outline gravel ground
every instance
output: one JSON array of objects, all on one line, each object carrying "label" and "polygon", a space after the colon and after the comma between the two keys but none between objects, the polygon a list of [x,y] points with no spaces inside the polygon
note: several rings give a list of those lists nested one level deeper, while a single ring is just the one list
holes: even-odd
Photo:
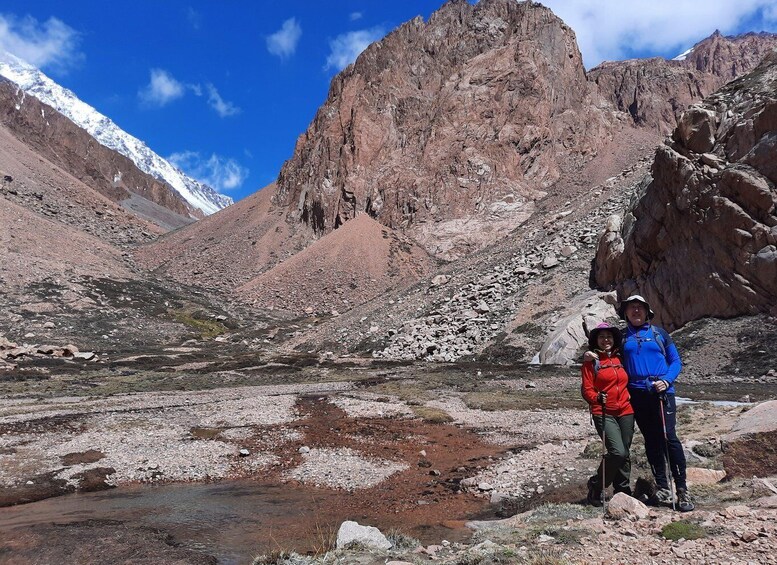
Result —
[{"label": "gravel ground", "polygon": [[304,484],[311,484],[319,487],[323,486],[342,489],[351,491],[375,486],[393,474],[409,468],[406,464],[392,461],[365,457],[352,449],[341,448],[339,449],[312,449],[308,452],[303,454],[303,463],[282,476],[286,479],[299,481]]},{"label": "gravel ground", "polygon": [[425,405],[443,410],[458,424],[478,429],[490,441],[501,445],[528,446],[555,440],[578,440],[590,435],[588,412],[583,410],[565,409],[510,410],[502,411],[488,411],[468,408],[462,399],[456,396],[448,396],[439,400],[429,402]]},{"label": "gravel ground", "polygon": [[[109,477],[108,484],[115,485],[138,481],[182,481],[218,479],[249,474],[274,463],[277,457],[271,451],[300,436],[295,430],[273,431],[265,428],[290,424],[300,417],[293,409],[300,393],[311,394],[334,388],[349,389],[349,384],[314,384],[232,388],[208,391],[131,394],[100,398],[63,397],[43,400],[7,399],[0,401],[0,428],[5,430],[0,437],[0,485],[9,486],[28,481],[30,476],[54,472],[56,477],[75,482],[73,477],[87,468],[112,467],[116,472]],[[77,464],[63,469],[62,457],[90,450],[101,452],[102,458],[89,465]],[[265,453],[252,451],[243,457],[239,450],[249,440],[259,441]],[[47,419],[67,417],[68,425],[47,424]],[[197,434],[197,429],[205,429],[209,434]]]}]

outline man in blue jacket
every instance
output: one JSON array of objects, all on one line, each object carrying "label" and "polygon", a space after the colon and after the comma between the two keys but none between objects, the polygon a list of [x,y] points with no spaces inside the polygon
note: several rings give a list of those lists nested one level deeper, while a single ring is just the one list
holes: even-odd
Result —
[{"label": "man in blue jacket", "polygon": [[657,486],[656,499],[659,504],[674,504],[666,471],[666,454],[668,454],[671,473],[677,488],[677,501],[679,510],[685,512],[695,509],[686,485],[686,461],[682,445],[676,434],[676,408],[674,382],[683,367],[677,350],[670,336],[665,330],[650,323],[654,315],[647,301],[641,295],[632,295],[622,302],[619,309],[620,316],[628,322],[623,338],[622,351],[624,365],[629,378],[628,385],[636,422],[644,438],[646,453]]}]

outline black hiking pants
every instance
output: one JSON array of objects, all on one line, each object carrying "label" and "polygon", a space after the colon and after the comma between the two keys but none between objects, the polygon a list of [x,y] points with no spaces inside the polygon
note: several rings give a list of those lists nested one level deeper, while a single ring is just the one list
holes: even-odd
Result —
[{"label": "black hiking pants", "polygon": [[658,488],[668,489],[669,485],[666,469],[666,459],[665,454],[668,449],[671,472],[677,489],[686,489],[686,460],[682,445],[676,434],[676,403],[674,394],[664,394],[663,410],[666,427],[666,440],[665,442],[661,411],[660,395],[654,392],[635,389],[630,389],[631,403],[634,410],[636,422],[644,438],[646,455]]}]

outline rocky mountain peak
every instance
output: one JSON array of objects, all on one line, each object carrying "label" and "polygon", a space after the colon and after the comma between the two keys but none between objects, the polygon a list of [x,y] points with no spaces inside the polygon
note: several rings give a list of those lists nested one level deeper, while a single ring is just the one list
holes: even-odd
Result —
[{"label": "rocky mountain peak", "polygon": [[[434,255],[450,259],[464,254],[506,234],[530,214],[534,200],[563,175],[564,169],[579,166],[608,138],[607,117],[594,102],[573,32],[547,8],[535,3],[491,0],[472,5],[465,1],[449,2],[425,21],[416,17],[366,49],[353,64],[333,79],[329,95],[305,133],[298,140],[293,157],[283,165],[274,202],[287,208],[289,221],[309,230],[311,239],[327,233],[363,211],[389,227],[406,230]],[[466,240],[465,232],[479,231],[475,224],[459,225],[477,219],[501,226],[481,241]],[[422,225],[430,222],[438,227],[433,234]]]},{"label": "rocky mountain peak", "polygon": [[757,33],[752,32],[735,36],[723,36],[717,29],[712,35],[694,45],[690,52],[682,62],[685,67],[712,74],[726,81],[731,80],[751,70],[756,66],[771,52],[777,47],[777,34],[764,32]]}]

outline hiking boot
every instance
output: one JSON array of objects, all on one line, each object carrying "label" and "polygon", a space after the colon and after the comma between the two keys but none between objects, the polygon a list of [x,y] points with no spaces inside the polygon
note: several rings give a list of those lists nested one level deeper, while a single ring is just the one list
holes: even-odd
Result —
[{"label": "hiking boot", "polygon": [[669,506],[673,504],[673,500],[671,491],[667,488],[658,488],[653,498],[656,504],[659,505]]},{"label": "hiking boot", "polygon": [[681,488],[677,490],[678,496],[678,507],[679,511],[684,512],[689,512],[694,510],[695,508],[690,495],[687,489]]},{"label": "hiking boot", "polygon": [[630,487],[626,487],[624,488],[615,488],[614,490],[614,494],[623,493],[631,497],[633,497],[634,496]]},{"label": "hiking boot", "polygon": [[603,498],[603,494],[600,487],[599,482],[595,476],[590,478],[587,484],[588,488],[587,498],[587,502],[591,505],[596,507],[600,507],[604,505]]}]

